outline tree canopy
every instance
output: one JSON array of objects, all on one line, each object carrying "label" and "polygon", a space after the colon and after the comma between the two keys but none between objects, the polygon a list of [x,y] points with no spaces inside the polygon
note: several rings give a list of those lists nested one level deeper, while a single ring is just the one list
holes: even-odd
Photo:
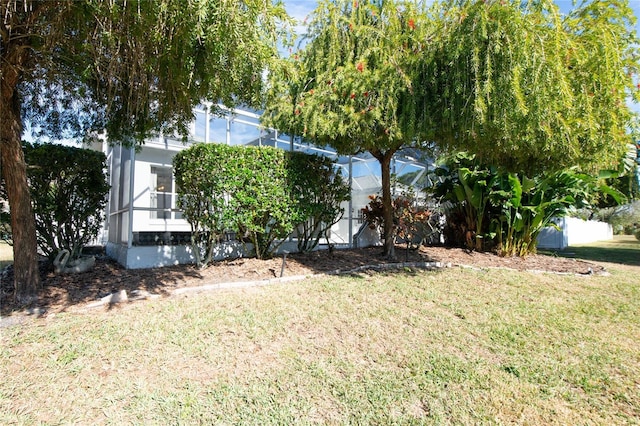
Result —
[{"label": "tree canopy", "polygon": [[420,105],[419,87],[415,87],[416,73],[420,70],[421,56],[428,46],[430,28],[426,21],[426,16],[413,2],[395,1],[320,1],[313,15],[308,32],[309,43],[285,61],[271,75],[264,122],[283,131],[307,137],[322,145],[332,146],[341,154],[353,154],[368,151],[381,163],[385,214],[385,252],[393,257],[393,223],[390,186],[390,162],[393,154],[403,147],[420,146],[425,141],[424,110]]},{"label": "tree canopy", "polygon": [[633,115],[626,102],[631,95],[638,102],[638,42],[634,30],[635,18],[626,0],[584,1],[565,16],[552,0],[444,0],[425,10],[422,2],[325,0],[319,3],[308,30],[309,43],[289,58],[271,75],[265,122],[290,133],[306,136],[323,145],[328,144],[344,155],[368,150],[382,165],[382,186],[385,221],[385,248],[388,255],[393,248],[389,161],[392,155],[404,146],[423,147],[431,140],[441,151],[470,151],[481,161],[508,172],[532,176],[544,172],[550,173],[577,166],[590,173],[602,168],[616,168],[632,138],[630,130]]},{"label": "tree canopy", "polygon": [[0,79],[0,147],[2,171],[10,205],[13,235],[16,297],[34,295],[39,283],[36,256],[35,235],[23,154],[20,145],[25,120],[44,133],[56,137],[89,137],[96,131],[105,130],[109,139],[114,142],[131,144],[142,141],[151,134],[162,131],[186,135],[194,106],[203,100],[255,104],[261,97],[263,71],[277,54],[277,43],[284,27],[279,24],[287,19],[282,5],[271,0],[187,0],[128,1],[78,0],[0,0]]},{"label": "tree canopy", "polygon": [[195,104],[203,100],[219,101],[231,105],[241,103],[255,105],[261,101],[262,74],[269,61],[277,56],[276,42],[283,33],[277,22],[286,16],[282,5],[276,5],[270,0],[247,0],[232,2],[213,0],[106,1],[100,0],[72,1],[11,1],[3,1],[11,21],[5,24],[7,52],[21,39],[29,57],[18,88],[22,97],[23,117],[47,134],[56,137],[84,135],[88,131],[105,129],[108,137],[117,143],[143,140],[150,135],[161,131],[187,134]]},{"label": "tree canopy", "polygon": [[631,140],[629,129],[632,114],[625,102],[630,95],[639,100],[634,81],[638,73],[638,42],[634,31],[635,19],[626,0],[587,1],[563,16],[553,1],[545,0],[523,2],[514,0],[468,1],[443,2],[437,20],[438,32],[443,35],[434,45],[433,57],[424,63],[425,69],[418,84],[426,86],[424,104],[431,122],[434,138],[440,146],[450,149],[472,151],[484,162],[515,172],[535,173],[558,170],[578,165],[587,170],[612,167],[623,158],[626,146]]}]

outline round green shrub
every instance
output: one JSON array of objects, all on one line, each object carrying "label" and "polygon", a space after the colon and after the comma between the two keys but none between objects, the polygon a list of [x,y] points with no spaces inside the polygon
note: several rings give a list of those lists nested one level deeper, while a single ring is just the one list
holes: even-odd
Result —
[{"label": "round green shrub", "polygon": [[228,146],[217,144],[197,144],[177,154],[174,159],[174,171],[179,194],[178,205],[192,228],[192,242],[197,263],[201,268],[211,261],[214,248],[225,233],[234,231],[241,241],[252,242],[255,256],[262,258],[270,257],[287,236],[295,230],[298,238],[298,249],[305,252],[314,248],[324,233],[341,215],[340,203],[349,199],[350,194],[349,185],[334,168],[330,158],[285,151],[271,147]]},{"label": "round green shrub", "polygon": [[25,142],[23,148],[28,168],[27,172],[36,224],[38,247],[40,252],[52,260],[62,248],[69,250],[72,258],[79,256],[83,247],[97,236],[103,224],[107,195],[110,188],[105,174],[106,166],[106,157],[104,152],[56,144],[33,144]]}]

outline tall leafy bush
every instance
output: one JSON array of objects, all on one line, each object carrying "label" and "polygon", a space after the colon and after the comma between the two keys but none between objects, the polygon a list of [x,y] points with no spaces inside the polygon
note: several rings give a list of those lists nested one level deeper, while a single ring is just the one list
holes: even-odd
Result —
[{"label": "tall leafy bush", "polygon": [[289,177],[288,181],[291,199],[296,213],[297,223],[296,234],[298,243],[297,247],[299,252],[307,252],[312,250],[319,244],[320,240],[332,226],[340,220],[343,214],[341,203],[350,199],[350,188],[348,184],[343,178],[339,170],[336,170],[330,158],[316,155],[309,155],[297,152],[288,153],[289,160],[287,168]]},{"label": "tall leafy bush", "polygon": [[54,144],[37,144],[23,143],[29,184],[36,223],[38,249],[51,260],[63,249],[69,250],[71,254],[70,259],[77,258],[81,253],[83,247],[96,237],[103,222],[103,213],[106,203],[109,186],[105,175],[106,165],[106,156],[101,152],[92,150]]},{"label": "tall leafy bush", "polygon": [[215,248],[225,232],[235,232],[241,240],[252,244],[255,256],[262,258],[270,257],[289,234],[297,228],[299,250],[304,251],[314,249],[325,230],[338,220],[341,213],[340,203],[349,198],[349,188],[339,174],[333,170],[330,160],[321,157],[289,152],[269,147],[247,147],[212,144],[199,144],[177,154],[174,160],[174,169],[179,194],[178,205],[192,228],[192,242],[198,265],[204,268],[212,259]]},{"label": "tall leafy bush", "polygon": [[260,259],[270,257],[281,243],[283,239],[293,231],[296,219],[287,187],[287,176],[285,155],[284,151],[268,147],[241,147],[234,150],[234,155],[229,158],[225,171],[229,174],[225,177],[234,183],[233,190],[229,195],[229,207],[235,214],[234,223],[236,232],[240,235],[246,237],[253,245],[254,254]]},{"label": "tall leafy bush", "polygon": [[184,217],[191,225],[191,241],[196,264],[200,266],[205,266],[213,259],[215,246],[221,239],[225,231],[233,229],[232,213],[228,206],[228,196],[232,191],[233,180],[228,179],[227,169],[228,165],[227,159],[232,159],[234,148],[225,145],[215,144],[206,145],[198,144],[177,154],[174,160],[174,172],[179,194],[177,205],[183,212]]}]

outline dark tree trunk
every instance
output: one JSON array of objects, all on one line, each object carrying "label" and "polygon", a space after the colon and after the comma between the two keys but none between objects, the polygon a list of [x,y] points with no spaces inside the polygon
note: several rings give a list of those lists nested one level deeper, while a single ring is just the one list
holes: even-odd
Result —
[{"label": "dark tree trunk", "polygon": [[25,50],[18,48],[11,52],[3,52],[3,62],[0,73],[0,166],[6,187],[11,217],[11,224],[13,244],[15,297],[17,301],[27,303],[35,300],[40,286],[35,222],[27,179],[25,159],[21,144],[22,130],[22,124],[19,97],[16,88],[19,83],[21,68],[27,54]]},{"label": "dark tree trunk", "polygon": [[390,166],[393,152],[391,151],[376,157],[381,164],[383,215],[383,228],[384,250],[384,256],[389,259],[395,259],[395,242],[394,235],[393,210],[391,194],[391,168]]}]

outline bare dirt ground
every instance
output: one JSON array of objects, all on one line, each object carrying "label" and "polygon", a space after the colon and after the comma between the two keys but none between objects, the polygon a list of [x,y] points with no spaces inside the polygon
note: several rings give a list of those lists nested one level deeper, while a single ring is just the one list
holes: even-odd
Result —
[{"label": "bare dirt ground", "polygon": [[[57,275],[43,268],[41,272],[44,287],[39,296],[38,304],[39,312],[56,313],[94,302],[108,295],[124,290],[129,294],[137,290],[168,297],[177,288],[236,282],[259,281],[279,278],[282,271],[284,277],[324,274],[348,273],[355,270],[373,269],[384,267],[426,267],[425,262],[439,262],[439,266],[469,266],[481,268],[500,267],[523,271],[527,270],[577,274],[595,274],[604,272],[604,267],[598,264],[579,260],[543,255],[505,258],[489,253],[471,252],[461,249],[438,247],[424,247],[408,252],[402,247],[397,248],[397,261],[392,262],[382,257],[380,246],[360,249],[321,251],[304,254],[289,254],[283,270],[283,256],[267,260],[249,259],[244,258],[217,262],[202,271],[193,265],[183,265],[150,269],[127,270],[104,256],[99,257],[93,270],[82,274],[72,275]],[[0,275],[0,315],[5,316],[24,312],[33,306],[19,306],[13,303],[13,275],[10,267]]]}]

